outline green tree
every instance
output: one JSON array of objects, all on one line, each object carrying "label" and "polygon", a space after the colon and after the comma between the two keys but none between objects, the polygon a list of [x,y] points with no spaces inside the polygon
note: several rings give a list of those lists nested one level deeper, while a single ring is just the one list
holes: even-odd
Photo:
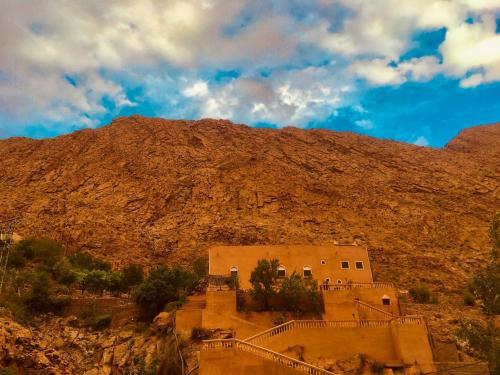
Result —
[{"label": "green tree", "polygon": [[51,267],[63,256],[64,251],[61,245],[54,240],[43,238],[30,238],[19,241],[14,247],[12,251],[15,261],[19,262],[18,264],[29,261],[41,262]]},{"label": "green tree", "polygon": [[208,275],[208,258],[204,257],[202,257],[196,259],[193,264],[193,270],[196,275],[201,279]]},{"label": "green tree", "polygon": [[496,375],[500,375],[500,328],[496,327],[492,320],[489,321],[486,327],[478,323],[467,320],[462,320],[460,323],[460,328],[457,333],[457,337],[462,340],[464,340],[475,353],[477,355],[488,360],[492,374]]},{"label": "green tree", "polygon": [[292,311],[298,313],[311,312],[320,313],[321,309],[321,304],[320,295],[316,281],[311,281],[303,279],[300,274],[295,273],[285,278],[281,284],[279,293],[285,303],[285,310]]},{"label": "green tree", "polygon": [[71,264],[76,268],[82,270],[87,270],[89,271],[96,270],[111,271],[111,265],[109,262],[100,260],[87,253],[83,252],[78,252],[73,254],[69,258]]},{"label": "green tree", "polygon": [[500,314],[500,262],[496,261],[477,273],[470,285],[470,290],[477,298],[481,299],[484,309],[487,314]]},{"label": "green tree", "polygon": [[181,300],[190,292],[194,289],[197,284],[198,280],[197,276],[193,273],[179,266],[171,268],[162,266],[152,270],[146,279],[139,285],[134,294],[135,301],[141,308],[147,317],[151,318],[162,311],[163,307],[169,302]]},{"label": "green tree", "polygon": [[108,272],[106,275],[106,284],[105,288],[115,295],[120,293],[121,292],[125,292],[127,289],[124,282],[123,274],[118,272]]},{"label": "green tree", "polygon": [[69,285],[73,284],[76,280],[76,274],[71,265],[67,257],[61,257],[54,265],[52,268],[52,273],[55,279],[60,283],[64,285]]},{"label": "green tree", "polygon": [[49,275],[45,272],[36,272],[33,279],[31,290],[25,298],[24,303],[27,310],[32,314],[36,314],[48,312],[52,312],[59,313],[69,301],[64,298],[57,298],[52,295],[50,279]]},{"label": "green tree", "polygon": [[123,276],[123,283],[126,289],[129,291],[134,287],[138,285],[143,282],[144,278],[143,266],[136,264],[130,264],[123,268],[122,272]]},{"label": "green tree", "polygon": [[269,299],[276,295],[276,284],[278,276],[279,259],[266,260],[268,259],[262,259],[258,261],[256,268],[252,272],[250,278],[250,282],[252,286],[251,292],[254,298],[261,298],[263,302],[265,310],[269,310]]},{"label": "green tree", "polygon": [[84,281],[86,289],[93,293],[98,293],[102,295],[104,291],[108,285],[108,272],[101,270],[92,270],[85,275]]}]

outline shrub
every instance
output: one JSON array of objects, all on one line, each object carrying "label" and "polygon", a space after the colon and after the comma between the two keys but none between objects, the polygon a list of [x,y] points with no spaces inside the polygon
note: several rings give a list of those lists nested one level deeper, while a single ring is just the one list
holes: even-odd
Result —
[{"label": "shrub", "polygon": [[475,304],[475,298],[473,294],[471,292],[467,291],[464,295],[463,300],[464,305],[469,306],[474,306]]},{"label": "shrub", "polygon": [[41,238],[41,239],[30,238],[22,240],[15,244],[12,250],[12,261],[10,262],[11,266],[18,268],[23,267],[26,262],[33,261],[41,262],[49,266],[53,266],[63,255],[64,251],[60,244],[50,239]]},{"label": "shrub", "polygon": [[139,305],[148,318],[152,318],[160,312],[167,303],[183,299],[185,295],[193,290],[197,284],[198,279],[195,274],[179,266],[171,268],[161,266],[153,270],[143,282],[137,288],[134,295],[135,302]]},{"label": "shrub", "polygon": [[87,253],[81,252],[72,254],[69,258],[70,262],[77,269],[90,271],[94,270],[111,271],[111,265],[109,262],[100,260]]},{"label": "shrub", "polygon": [[275,295],[276,295],[276,284],[278,276],[279,259],[273,259],[269,260],[265,259],[258,260],[258,262],[250,277],[250,282],[252,286],[252,290],[251,291],[254,298],[261,298],[264,303],[264,309],[269,311],[269,299]]},{"label": "shrub", "polygon": [[144,278],[143,266],[136,264],[130,264],[123,268],[122,272],[123,276],[123,283],[124,287],[130,291],[131,288],[136,286],[143,282]]},{"label": "shrub", "polygon": [[280,325],[286,323],[288,321],[284,315],[282,314],[280,314],[274,319],[273,324],[276,325]]},{"label": "shrub", "polygon": [[28,312],[32,314],[36,314],[48,312],[61,313],[68,304],[69,302],[69,298],[57,298],[52,296],[50,288],[50,281],[46,272],[37,272],[34,277],[31,290],[28,295],[24,299],[24,304]]},{"label": "shrub", "polygon": [[488,359],[489,365],[493,374],[500,374],[500,328],[496,327],[494,322],[490,322],[486,327],[478,323],[466,320],[459,321],[460,327],[457,333],[457,337],[465,341],[471,349],[473,349],[480,357]]},{"label": "shrub", "polygon": [[72,268],[71,264],[66,257],[62,257],[59,261],[56,262],[52,268],[52,273],[55,279],[60,283],[64,285],[70,285],[74,283],[77,279],[76,274]]},{"label": "shrub", "polygon": [[14,369],[13,371],[11,368],[6,367],[2,367],[1,369],[0,367],[0,375],[15,375]]},{"label": "shrub", "polygon": [[194,327],[192,330],[191,335],[191,339],[196,341],[200,341],[209,339],[211,336],[211,331],[207,329],[200,327]]},{"label": "shrub", "polygon": [[431,297],[431,293],[429,289],[425,284],[419,284],[409,290],[410,295],[411,295],[415,302],[420,303],[427,303],[430,301]]},{"label": "shrub", "polygon": [[95,331],[100,330],[102,330],[108,328],[111,324],[112,320],[112,316],[108,314],[103,314],[105,315],[91,315],[84,319],[82,326],[85,327],[89,328]]},{"label": "shrub", "polygon": [[279,293],[285,303],[285,310],[300,313],[310,312],[319,313],[321,312],[321,305],[320,296],[316,282],[303,279],[300,275],[294,272],[291,276],[284,279],[281,285]]},{"label": "shrub", "polygon": [[381,374],[383,371],[385,367],[385,364],[381,362],[376,361],[372,363],[371,368],[372,372],[376,374]]},{"label": "shrub", "polygon": [[469,288],[475,296],[482,300],[485,311],[489,314],[500,314],[500,262],[495,261],[476,275],[472,281]]},{"label": "shrub", "polygon": [[208,275],[208,258],[202,257],[203,258],[198,258],[194,261],[193,266],[193,270],[196,275],[201,279]]}]

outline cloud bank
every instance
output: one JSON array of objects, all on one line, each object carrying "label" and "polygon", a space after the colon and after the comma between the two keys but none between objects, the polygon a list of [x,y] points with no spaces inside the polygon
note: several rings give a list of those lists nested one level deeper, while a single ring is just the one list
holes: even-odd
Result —
[{"label": "cloud bank", "polygon": [[[182,118],[214,117],[255,124],[264,123],[305,127],[321,119],[334,118],[341,107],[360,107],[360,98],[366,90],[379,87],[395,87],[411,82],[428,82],[438,77],[457,81],[461,90],[469,90],[500,80],[500,36],[498,29],[500,6],[497,0],[329,0],[256,2],[247,0],[157,0],[64,1],[60,0],[4,0],[0,5],[0,126],[5,134],[28,134],[35,123],[55,134],[78,128],[97,126],[110,116],[147,107],[157,115]],[[431,49],[420,46],[417,36],[424,36],[443,30],[443,37]],[[380,125],[366,118],[357,118],[354,125],[369,132]],[[416,143],[423,144],[423,135]]]}]

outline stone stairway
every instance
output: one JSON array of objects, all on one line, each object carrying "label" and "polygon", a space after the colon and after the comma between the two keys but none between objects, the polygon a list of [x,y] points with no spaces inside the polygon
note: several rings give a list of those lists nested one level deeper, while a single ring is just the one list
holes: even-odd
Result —
[{"label": "stone stairway", "polygon": [[251,343],[236,339],[227,339],[225,340],[207,340],[203,342],[202,350],[237,350],[247,352],[265,359],[270,360],[280,365],[296,371],[312,375],[336,375],[336,374],[308,363],[300,361],[282,354],[270,350]]}]

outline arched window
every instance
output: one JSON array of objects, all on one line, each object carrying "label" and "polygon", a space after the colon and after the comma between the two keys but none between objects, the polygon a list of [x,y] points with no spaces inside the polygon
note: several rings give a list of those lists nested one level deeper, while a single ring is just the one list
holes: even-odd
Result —
[{"label": "arched window", "polygon": [[235,278],[236,276],[237,278],[238,272],[238,267],[234,266],[230,267],[230,273],[231,277]]},{"label": "arched window", "polygon": [[281,264],[278,268],[278,277],[285,277],[286,275],[286,270],[284,266],[282,265]]},{"label": "arched window", "polygon": [[385,294],[382,298],[382,304],[385,305],[389,305],[391,304],[390,299],[390,297],[386,295]]},{"label": "arched window", "polygon": [[304,266],[303,269],[303,276],[306,278],[312,277],[312,270],[310,266]]},{"label": "arched window", "polygon": [[325,278],[323,284],[325,285],[329,285],[330,283],[330,278]]},{"label": "arched window", "polygon": [[337,284],[342,284],[342,280],[340,279],[338,279],[337,282]]}]

